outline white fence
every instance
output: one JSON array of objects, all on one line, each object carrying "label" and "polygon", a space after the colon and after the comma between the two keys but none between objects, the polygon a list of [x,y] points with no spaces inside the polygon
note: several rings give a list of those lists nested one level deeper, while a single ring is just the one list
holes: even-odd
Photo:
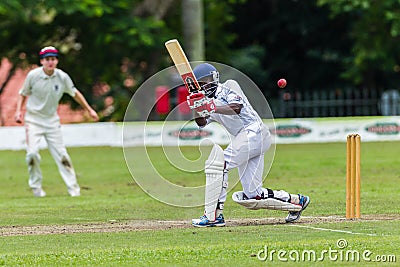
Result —
[{"label": "white fence", "polygon": [[[64,141],[67,147],[96,146],[113,146],[117,147],[128,146],[158,146],[162,145],[173,146],[197,145],[201,142],[215,142],[222,145],[228,144],[230,139],[228,134],[219,124],[212,124],[200,130],[193,122],[176,121],[178,122],[150,122],[108,123],[70,124],[62,126]],[[275,137],[276,144],[328,142],[345,142],[347,135],[351,133],[359,133],[364,141],[384,141],[395,140],[400,141],[400,117],[395,115],[390,117],[371,117],[296,119],[280,119],[275,121],[275,127],[271,121],[266,121]],[[0,150],[18,150],[25,149],[25,128],[21,127],[0,127]],[[47,147],[43,139],[40,147]]]}]

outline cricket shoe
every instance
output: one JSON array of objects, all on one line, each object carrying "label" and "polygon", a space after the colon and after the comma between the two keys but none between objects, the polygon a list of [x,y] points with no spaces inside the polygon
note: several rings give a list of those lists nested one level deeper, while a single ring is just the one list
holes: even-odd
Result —
[{"label": "cricket shoe", "polygon": [[33,188],[32,191],[35,197],[44,197],[46,196],[46,192],[41,188]]},{"label": "cricket shoe", "polygon": [[304,196],[299,194],[299,200],[300,198],[299,205],[303,206],[301,207],[303,208],[299,211],[290,211],[288,215],[285,220],[287,223],[294,222],[299,219],[303,210],[305,210],[310,202],[310,198],[308,196]]},{"label": "cricket shoe", "polygon": [[72,189],[68,190],[68,191],[71,197],[79,197],[80,195],[80,189]]},{"label": "cricket shoe", "polygon": [[196,227],[220,227],[225,226],[225,222],[224,217],[221,213],[215,220],[216,221],[211,221],[204,215],[199,218],[201,219],[192,219],[192,225]]}]

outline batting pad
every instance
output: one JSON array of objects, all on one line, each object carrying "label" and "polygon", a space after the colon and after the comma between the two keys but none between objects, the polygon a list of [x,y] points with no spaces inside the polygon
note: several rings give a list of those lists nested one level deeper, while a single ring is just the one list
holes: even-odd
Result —
[{"label": "batting pad", "polygon": [[215,221],[216,211],[218,200],[222,190],[223,177],[224,163],[224,156],[222,148],[215,143],[208,159],[205,164],[206,183],[205,196],[205,214],[210,221]]},{"label": "batting pad", "polygon": [[253,199],[245,199],[244,201],[244,195],[243,191],[240,191],[233,193],[232,198],[235,202],[247,208],[248,209],[254,210],[263,209],[280,210],[287,211],[300,211],[302,208],[302,206],[279,200],[272,198],[268,198],[259,200]]}]

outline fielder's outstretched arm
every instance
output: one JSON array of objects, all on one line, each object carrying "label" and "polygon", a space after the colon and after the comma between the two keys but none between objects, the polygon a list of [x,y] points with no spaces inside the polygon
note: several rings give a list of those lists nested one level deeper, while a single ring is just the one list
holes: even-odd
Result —
[{"label": "fielder's outstretched arm", "polygon": [[76,90],[75,96],[73,97],[76,102],[78,103],[89,112],[89,115],[96,121],[100,120],[97,114],[90,106],[87,102],[85,98],[80,92],[79,90]]},{"label": "fielder's outstretched arm", "polygon": [[24,106],[26,98],[26,96],[19,94],[18,97],[17,101],[17,105],[16,112],[14,117],[16,122],[18,123],[22,123],[22,107]]}]

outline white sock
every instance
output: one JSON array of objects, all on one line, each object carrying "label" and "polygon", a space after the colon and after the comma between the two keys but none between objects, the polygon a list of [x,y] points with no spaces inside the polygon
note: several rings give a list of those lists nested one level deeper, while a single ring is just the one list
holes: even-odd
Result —
[{"label": "white sock", "polygon": [[217,206],[216,213],[216,217],[217,217],[222,214],[223,214],[224,202],[219,202]]}]

